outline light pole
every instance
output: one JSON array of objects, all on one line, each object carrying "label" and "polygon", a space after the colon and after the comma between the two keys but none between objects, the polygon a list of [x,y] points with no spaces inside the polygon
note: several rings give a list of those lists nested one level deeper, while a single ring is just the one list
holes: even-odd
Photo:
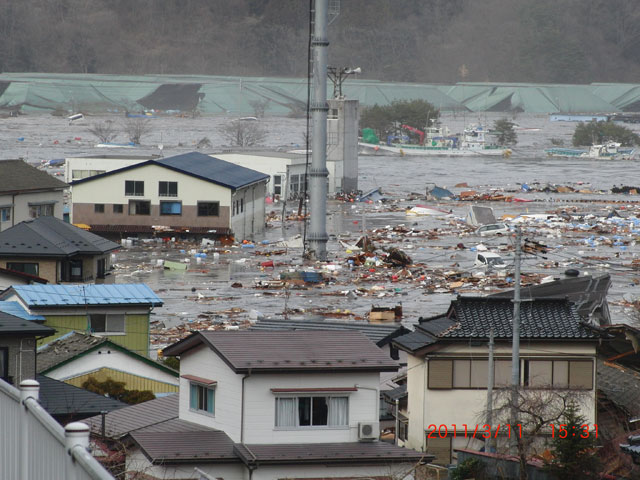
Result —
[{"label": "light pole", "polygon": [[334,87],[333,96],[335,98],[342,98],[342,84],[349,75],[361,73],[361,68],[341,67],[327,66],[327,73],[329,78],[332,82]]}]

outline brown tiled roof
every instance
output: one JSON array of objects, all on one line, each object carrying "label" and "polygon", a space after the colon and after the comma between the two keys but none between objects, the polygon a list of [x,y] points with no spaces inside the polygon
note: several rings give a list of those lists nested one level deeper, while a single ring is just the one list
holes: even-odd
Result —
[{"label": "brown tiled roof", "polygon": [[131,434],[132,439],[139,445],[143,452],[152,463],[166,464],[188,462],[208,462],[215,461],[215,463],[230,462],[240,462],[234,451],[234,442],[222,431],[210,429],[206,431],[176,432],[135,432]]},{"label": "brown tiled roof", "polygon": [[163,350],[164,355],[172,356],[179,355],[196,346],[204,343],[220,356],[235,373],[257,372],[338,371],[397,371],[399,365],[360,332],[342,332],[338,335],[333,331],[234,331],[230,332],[218,331],[200,331]]},{"label": "brown tiled roof", "polygon": [[322,443],[290,444],[268,444],[250,445],[236,444],[236,454],[246,463],[298,464],[303,463],[335,464],[354,463],[382,463],[430,461],[433,456],[405,448],[399,447],[385,442],[378,441],[374,442]]},{"label": "brown tiled roof", "polygon": [[22,160],[0,160],[0,194],[20,193],[20,192],[44,190],[61,190],[67,187],[67,184],[55,178],[51,175],[32,166]]},{"label": "brown tiled roof", "polygon": [[[106,425],[105,432],[107,437],[115,439],[120,438],[131,432],[154,426],[178,418],[179,394],[173,394],[145,402],[120,409],[107,414],[105,420]],[[92,433],[97,434],[101,433],[102,420],[101,415],[97,415],[84,420],[90,428]],[[169,428],[164,425],[164,429]]]}]

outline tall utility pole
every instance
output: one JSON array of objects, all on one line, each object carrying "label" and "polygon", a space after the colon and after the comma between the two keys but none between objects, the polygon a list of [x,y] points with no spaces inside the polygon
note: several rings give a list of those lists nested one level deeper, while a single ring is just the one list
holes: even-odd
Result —
[{"label": "tall utility pole", "polygon": [[313,99],[310,107],[312,114],[313,127],[312,150],[312,163],[309,171],[310,205],[311,214],[310,219],[310,229],[308,237],[310,250],[317,260],[325,261],[327,256],[326,246],[328,239],[326,228],[326,216],[327,178],[329,173],[326,167],[326,159],[327,119],[328,107],[326,94],[327,72],[327,52],[329,43],[327,35],[328,17],[328,0],[315,0],[314,29],[312,43],[314,60],[313,65]]},{"label": "tall utility pole", "polygon": [[[514,287],[514,300],[512,342],[512,371],[511,414],[512,429],[516,429],[516,425],[518,422],[518,412],[520,377],[520,308],[521,301],[520,296],[520,275],[521,253],[521,231],[519,227],[516,227],[515,264]],[[518,440],[517,435],[513,435],[512,442],[512,454],[517,455]]]}]

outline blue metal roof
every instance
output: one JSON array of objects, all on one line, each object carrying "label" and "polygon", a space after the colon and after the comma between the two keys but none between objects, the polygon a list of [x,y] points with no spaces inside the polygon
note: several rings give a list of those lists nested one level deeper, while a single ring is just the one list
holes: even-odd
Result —
[{"label": "blue metal roof", "polygon": [[33,315],[28,313],[18,302],[12,301],[0,301],[0,312],[6,313],[26,320],[39,321],[45,321],[45,317],[40,315]]},{"label": "blue metal roof", "polygon": [[29,307],[44,306],[113,305],[129,305],[134,304],[138,305],[161,306],[164,302],[145,284],[122,284],[98,285],[89,284],[85,285],[23,285],[10,287]]}]

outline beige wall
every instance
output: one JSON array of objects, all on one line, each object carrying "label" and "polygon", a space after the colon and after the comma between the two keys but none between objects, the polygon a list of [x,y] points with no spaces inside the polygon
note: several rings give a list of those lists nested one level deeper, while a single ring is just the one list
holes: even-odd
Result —
[{"label": "beige wall", "polygon": [[[408,361],[408,392],[409,438],[406,446],[419,450],[424,450],[426,446],[425,430],[430,424],[445,425],[450,429],[452,424],[474,426],[478,424],[484,424],[487,395],[487,389],[428,389],[428,362],[421,356],[410,355]],[[526,343],[522,342],[520,351],[521,359],[590,359],[594,361],[593,390],[580,391],[581,412],[590,424],[596,423],[595,378],[595,343]],[[487,346],[470,346],[463,343],[446,347],[430,354],[430,358],[435,359],[457,358],[483,360],[488,358]],[[496,344],[495,358],[511,359],[511,344]],[[454,446],[460,446],[459,440]]]},{"label": "beige wall", "polygon": [[8,206],[12,206],[11,219],[5,222],[0,222],[0,231],[5,230],[23,221],[31,219],[29,212],[29,203],[54,203],[54,216],[59,219],[63,219],[64,195],[63,189],[56,191],[50,191],[34,193],[26,193],[14,195],[0,195],[0,207]]},{"label": "beige wall", "polygon": [[7,263],[39,263],[39,271],[38,276],[47,280],[51,283],[57,283],[57,260],[34,257],[26,257],[8,258],[4,257],[0,259],[0,267],[7,268]]}]

